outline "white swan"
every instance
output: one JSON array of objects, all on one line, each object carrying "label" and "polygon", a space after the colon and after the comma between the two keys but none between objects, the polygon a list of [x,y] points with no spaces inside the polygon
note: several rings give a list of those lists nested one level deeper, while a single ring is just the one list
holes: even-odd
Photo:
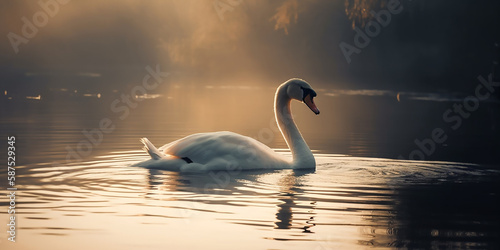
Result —
[{"label": "white swan", "polygon": [[158,149],[146,138],[141,139],[145,149],[150,155],[152,159],[136,164],[134,166],[185,172],[195,172],[215,170],[226,170],[275,169],[315,169],[315,160],[313,155],[294,122],[291,112],[291,99],[302,101],[316,114],[320,114],[312,98],[317,94],[306,81],[299,79],[290,79],[278,87],[275,96],[275,118],[282,134],[292,153],[293,158],[291,162],[275,152],[271,148],[252,138],[230,132],[219,132],[194,134],[162,146]]}]

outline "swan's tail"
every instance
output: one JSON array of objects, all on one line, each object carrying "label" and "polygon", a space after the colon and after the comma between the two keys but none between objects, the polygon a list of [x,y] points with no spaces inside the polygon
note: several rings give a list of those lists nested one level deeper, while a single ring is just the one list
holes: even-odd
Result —
[{"label": "swan's tail", "polygon": [[161,159],[163,154],[146,138],[141,138],[141,141],[144,145],[143,149],[148,152],[152,159],[156,160],[157,159]]}]

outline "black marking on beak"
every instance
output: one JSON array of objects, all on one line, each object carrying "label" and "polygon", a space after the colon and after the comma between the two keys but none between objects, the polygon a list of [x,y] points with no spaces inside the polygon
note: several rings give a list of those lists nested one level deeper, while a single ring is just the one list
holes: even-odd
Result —
[{"label": "black marking on beak", "polygon": [[313,99],[317,95],[315,91],[311,89],[301,87],[303,91],[303,99],[302,99],[305,104],[317,115],[321,112],[319,110],[316,106]]}]

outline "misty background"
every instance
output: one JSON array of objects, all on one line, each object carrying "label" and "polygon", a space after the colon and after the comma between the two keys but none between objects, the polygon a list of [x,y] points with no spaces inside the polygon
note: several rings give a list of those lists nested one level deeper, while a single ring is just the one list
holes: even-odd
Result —
[{"label": "misty background", "polygon": [[[132,0],[88,1],[72,1],[60,5],[57,13],[25,44],[20,44],[16,54],[7,35],[11,32],[22,36],[23,16],[31,20],[34,14],[43,10],[36,1],[0,1],[0,34],[4,35],[0,42],[0,70],[2,133],[39,134],[42,126],[52,127],[49,138],[25,137],[27,150],[42,151],[51,147],[57,159],[65,157],[65,145],[73,145],[85,138],[79,131],[96,127],[102,117],[112,117],[118,131],[110,136],[123,138],[134,147],[140,148],[137,139],[155,131],[157,136],[173,120],[186,130],[153,141],[159,144],[195,132],[230,130],[255,137],[272,122],[272,98],[276,87],[287,79],[298,77],[307,81],[318,91],[317,104],[323,114],[314,118],[305,107],[294,104],[297,122],[312,149],[324,152],[376,157],[405,158],[415,149],[414,139],[429,138],[433,128],[441,127],[447,131],[449,140],[426,159],[490,163],[498,163],[499,139],[498,92],[480,104],[480,108],[455,132],[442,118],[444,112],[465,97],[474,94],[478,76],[487,77],[492,71],[492,63],[495,58],[495,42],[500,42],[500,1],[432,1],[400,0],[403,12],[391,16],[391,21],[359,54],[353,53],[349,64],[339,46],[342,41],[354,46],[355,28],[365,29],[364,24],[375,19],[366,13],[387,9],[388,1],[378,0],[299,1],[295,0],[263,1],[244,0],[240,1],[136,1]],[[144,68],[157,66],[164,72],[170,73],[163,83],[147,93],[159,97],[145,100],[123,122],[110,108],[110,103],[140,84],[148,73]],[[274,147],[285,147],[284,142],[277,133],[266,143]],[[57,125],[67,124],[68,131],[59,142],[61,128]],[[115,140],[104,140],[102,147],[116,147]],[[146,112],[153,116],[139,117]]]}]

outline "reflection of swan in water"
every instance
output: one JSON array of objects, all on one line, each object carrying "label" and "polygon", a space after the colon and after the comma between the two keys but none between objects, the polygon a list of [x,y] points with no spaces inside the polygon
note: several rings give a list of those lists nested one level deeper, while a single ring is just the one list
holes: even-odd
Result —
[{"label": "reflection of swan in water", "polygon": [[[303,229],[303,232],[309,233],[311,227],[315,226],[314,222],[314,217],[312,213],[313,209],[315,206],[316,202],[314,201],[309,202],[309,205],[302,205],[295,203],[298,198],[298,194],[302,193],[303,191],[300,187],[299,177],[300,177],[313,172],[307,171],[302,171],[298,172],[294,171],[284,176],[277,182],[280,187],[280,196],[279,200],[283,203],[278,204],[278,210],[276,216],[275,229],[285,229],[298,228]],[[305,224],[301,223],[298,223],[299,226],[294,226],[293,219],[294,210],[292,209],[297,207],[303,207],[311,208],[308,212],[308,218],[305,222]],[[299,220],[297,217],[295,220]]]},{"label": "reflection of swan in water", "polygon": [[[227,213],[219,210],[210,209],[210,204],[217,205],[227,205],[235,202],[240,203],[245,201],[250,197],[255,197],[260,195],[254,188],[263,187],[278,187],[279,194],[271,196],[276,201],[275,221],[255,221],[250,218],[229,219],[234,223],[238,224],[259,225],[279,229],[299,229],[306,233],[310,233],[311,227],[316,226],[314,222],[316,202],[303,196],[304,191],[301,178],[314,173],[316,170],[283,170],[270,173],[264,170],[232,172],[218,172],[218,174],[200,175],[185,175],[175,172],[150,169],[147,178],[148,190],[145,195],[150,198],[160,197],[165,200],[164,194],[171,194],[179,191],[188,192],[187,197],[177,196],[167,199],[181,201],[188,201],[180,212],[182,216],[188,218],[199,212]],[[269,175],[280,175],[278,179],[271,178],[276,182],[268,183],[262,182],[261,178]],[[250,184],[250,189],[241,188]],[[251,198],[246,202],[253,202]],[[213,199],[214,195],[220,198]]]},{"label": "reflection of swan in water", "polygon": [[136,166],[185,172],[217,170],[250,169],[283,169],[287,168],[298,169],[315,169],[315,160],[313,155],[294,122],[291,112],[290,104],[292,99],[303,101],[315,114],[319,114],[319,110],[314,103],[313,98],[316,94],[309,84],[299,79],[290,79],[278,87],[275,96],[275,117],[282,134],[291,150],[293,157],[293,161],[289,162],[280,155],[276,154],[273,150],[255,139],[230,132],[201,133],[191,135],[165,145],[158,149],[146,138],[141,139],[152,159],[134,165]]}]

